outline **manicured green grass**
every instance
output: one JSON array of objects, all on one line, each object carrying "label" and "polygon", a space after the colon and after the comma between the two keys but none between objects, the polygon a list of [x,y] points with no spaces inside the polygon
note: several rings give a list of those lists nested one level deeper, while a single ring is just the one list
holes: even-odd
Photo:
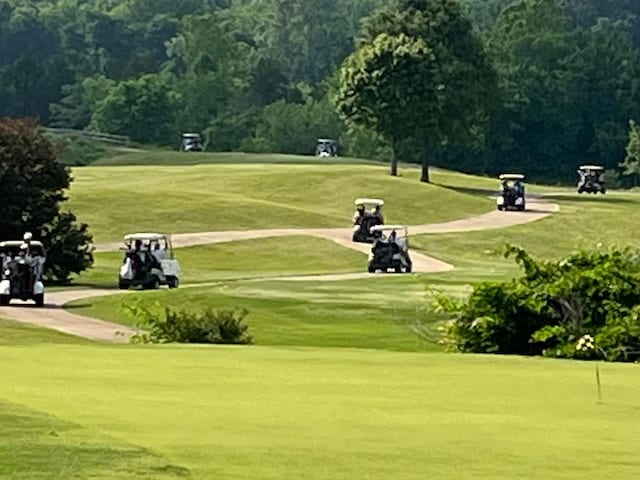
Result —
[{"label": "manicured green grass", "polygon": [[277,345],[381,349],[401,351],[420,351],[440,349],[436,342],[436,335],[428,342],[419,338],[412,330],[418,319],[422,322],[435,321],[436,317],[425,315],[424,285],[408,277],[400,283],[388,278],[355,282],[285,282],[270,281],[227,283],[203,287],[119,295],[77,301],[68,305],[72,312],[118,323],[132,325],[137,322],[124,311],[123,306],[141,301],[149,307],[157,302],[164,307],[193,311],[208,308],[246,308],[251,312],[246,320],[257,345]]},{"label": "manicured green grass", "polygon": [[455,265],[458,270],[432,276],[440,281],[470,282],[482,279],[499,279],[511,276],[517,272],[517,267],[513,261],[504,259],[503,254],[506,244],[521,246],[534,255],[542,259],[557,259],[581,248],[595,248],[598,244],[640,247],[640,241],[633,226],[640,223],[640,195],[633,193],[614,193],[603,197],[568,195],[557,195],[551,198],[561,205],[560,211],[545,219],[528,224],[500,229],[460,234],[426,235],[412,237],[412,245],[416,248]]},{"label": "manicured green grass", "polygon": [[183,166],[213,164],[264,164],[268,165],[283,164],[335,165],[353,164],[380,165],[384,163],[377,161],[342,157],[332,158],[321,158],[313,156],[303,156],[280,154],[251,154],[236,152],[225,152],[183,153],[174,151],[160,150],[149,151],[145,150],[137,152],[123,153],[100,159],[92,165],[97,166],[128,166],[141,165]]},{"label": "manicured green grass", "polygon": [[152,479],[169,479],[190,473],[186,468],[168,464],[160,457],[144,448],[101,435],[84,428],[80,425],[43,413],[0,400],[0,477],[14,480],[86,478],[124,480],[145,478]]},{"label": "manicured green grass", "polygon": [[8,320],[0,319],[0,345],[40,345],[45,343],[80,344],[87,344],[91,342],[86,340],[47,329],[39,328],[38,327]]},{"label": "manicured green grass", "polygon": [[[341,247],[331,241],[314,237],[294,236],[284,238],[267,238],[176,249],[175,254],[180,262],[183,273],[182,283],[202,283],[223,280],[255,278],[303,274],[307,275],[316,274],[365,271],[367,258],[363,253]],[[94,268],[76,279],[76,283],[103,286],[117,285],[117,278],[123,256],[122,252],[96,253]]]},{"label": "manicured green grass", "polygon": [[[155,347],[99,347],[43,347],[37,351],[0,346],[0,356],[13,367],[0,370],[4,400],[53,415],[126,444],[139,445],[162,457],[162,461],[190,471],[193,478],[292,479],[469,479],[511,480],[517,478],[570,479],[584,476],[613,480],[637,478],[640,473],[640,458],[637,454],[637,426],[640,421],[638,367],[633,365],[602,365],[604,404],[596,404],[593,363],[434,354],[407,354],[351,350],[314,349]],[[36,455],[10,456],[14,467],[35,479],[42,466]],[[77,472],[82,479],[84,457],[80,456],[65,473],[67,479]],[[12,429],[24,432],[29,426],[9,420]],[[136,479],[163,478],[143,471]],[[117,470],[124,476],[130,470],[125,466]]]},{"label": "manicured green grass", "polygon": [[387,221],[414,224],[437,222],[461,218],[488,211],[494,205],[489,198],[420,183],[416,175],[404,177],[389,177],[386,167],[359,165],[306,165],[220,164],[214,165],[143,167],[84,167],[73,170],[76,180],[72,186],[69,207],[83,221],[89,224],[97,242],[119,240],[125,232],[162,230],[174,233],[285,227],[337,227],[350,225],[354,207],[353,202],[356,197],[381,197],[387,202],[385,209]]}]

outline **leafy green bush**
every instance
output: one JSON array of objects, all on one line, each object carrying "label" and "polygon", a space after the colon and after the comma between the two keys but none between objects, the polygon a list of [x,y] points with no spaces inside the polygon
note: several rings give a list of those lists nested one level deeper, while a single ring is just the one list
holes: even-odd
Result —
[{"label": "leafy green bush", "polygon": [[134,303],[124,307],[127,312],[137,319],[137,326],[143,332],[133,337],[132,341],[136,343],[164,344],[169,343],[212,344],[252,344],[252,338],[244,321],[250,311],[243,309],[226,309],[214,310],[209,308],[201,312],[175,311],[167,307],[160,313],[157,303],[155,311],[138,303]]},{"label": "leafy green bush", "polygon": [[453,318],[445,327],[445,338],[442,342],[461,352],[534,355],[562,358],[585,358],[585,353],[576,347],[580,339],[587,335],[593,336],[596,347],[586,356],[613,361],[635,361],[640,359],[640,255],[630,248],[615,248],[579,251],[557,262],[537,261],[520,248],[508,247],[506,256],[513,256],[524,272],[522,277],[506,282],[485,282],[475,286],[469,298],[460,302],[441,296],[436,297],[436,307],[441,311],[448,312]]},{"label": "leafy green bush", "polygon": [[108,151],[104,146],[96,142],[81,138],[65,137],[62,143],[62,150],[60,156],[60,161],[67,166],[82,166],[89,165],[101,158],[107,155]]}]

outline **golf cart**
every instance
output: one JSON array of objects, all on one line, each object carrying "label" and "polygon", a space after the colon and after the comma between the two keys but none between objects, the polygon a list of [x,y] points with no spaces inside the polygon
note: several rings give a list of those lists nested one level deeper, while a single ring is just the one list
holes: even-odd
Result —
[{"label": "golf cart", "polygon": [[157,289],[162,285],[166,285],[171,289],[178,287],[181,273],[180,265],[177,259],[175,259],[170,235],[154,233],[138,233],[124,236],[125,248],[120,249],[126,252],[121,266],[118,284],[120,289],[128,289],[134,287],[141,287],[145,289]]},{"label": "golf cart", "polygon": [[380,235],[371,231],[371,228],[377,226],[384,224],[384,219],[382,213],[382,208],[384,205],[384,201],[380,199],[373,199],[361,198],[355,200],[356,210],[353,217],[353,228],[352,241],[358,243],[372,243]]},{"label": "golf cart", "polygon": [[46,253],[42,242],[31,240],[31,233],[26,233],[23,241],[10,241],[0,242],[0,260],[2,264],[2,273],[0,277],[0,306],[7,306],[13,298],[24,301],[33,300],[38,307],[44,307],[44,285],[42,280],[46,258]]},{"label": "golf cart", "polygon": [[590,193],[595,194],[599,193],[604,194],[606,193],[606,188],[604,176],[605,167],[592,165],[584,165],[579,167],[578,172],[580,178],[578,184],[577,190],[579,194],[586,193]]},{"label": "golf cart", "polygon": [[338,157],[338,150],[337,141],[330,139],[318,139],[316,149],[316,156],[321,157]]},{"label": "golf cart", "polygon": [[372,228],[372,231],[380,234],[379,238],[375,241],[372,247],[368,262],[368,273],[374,273],[380,269],[385,274],[389,269],[393,269],[396,273],[410,273],[412,270],[412,262],[409,255],[409,251],[408,230],[407,226],[401,225],[390,226],[380,225]]},{"label": "golf cart", "polygon": [[525,195],[525,188],[522,182],[526,175],[518,174],[502,174],[500,177],[502,189],[496,201],[498,210],[501,211],[513,210],[520,211],[524,211],[526,206]]},{"label": "golf cart", "polygon": [[183,133],[180,151],[187,152],[202,152],[204,149],[203,143],[200,135],[196,133]]}]

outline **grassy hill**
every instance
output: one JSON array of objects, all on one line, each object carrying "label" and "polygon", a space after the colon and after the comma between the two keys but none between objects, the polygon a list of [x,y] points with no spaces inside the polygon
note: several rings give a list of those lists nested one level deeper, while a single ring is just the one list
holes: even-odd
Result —
[{"label": "grassy hill", "polygon": [[117,240],[127,231],[164,230],[174,233],[240,229],[287,227],[340,227],[349,225],[354,208],[353,201],[359,197],[383,198],[387,202],[386,217],[389,221],[413,224],[447,221],[485,212],[493,207],[490,199],[445,188],[420,183],[416,172],[410,170],[406,177],[389,177],[386,167],[367,165],[342,165],[243,163],[223,163],[188,166],[162,166],[84,167],[73,170],[75,180],[71,190],[69,206],[82,221],[89,223],[97,242]]}]

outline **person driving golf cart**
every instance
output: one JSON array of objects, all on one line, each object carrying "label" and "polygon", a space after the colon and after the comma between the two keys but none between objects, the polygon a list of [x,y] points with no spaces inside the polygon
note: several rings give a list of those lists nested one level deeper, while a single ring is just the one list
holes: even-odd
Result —
[{"label": "person driving golf cart", "polygon": [[0,305],[9,305],[12,299],[19,299],[23,301],[33,300],[39,308],[44,305],[44,286],[43,281],[44,265],[46,261],[46,254],[42,243],[38,241],[32,241],[32,234],[28,233],[23,236],[23,241],[0,242],[0,256],[2,260],[2,269],[0,281]]},{"label": "person driving golf cart", "polygon": [[[375,240],[369,255],[368,266],[368,273],[374,273],[379,270],[385,273],[391,268],[397,273],[410,273],[412,270],[412,262],[409,254],[408,229],[405,225],[388,226],[380,225],[372,228],[371,230],[380,233],[379,238]],[[401,232],[400,236],[397,232]]]},{"label": "person driving golf cart", "polygon": [[194,133],[183,133],[182,136],[180,151],[187,152],[200,152],[204,151],[202,139],[200,134]]},{"label": "person driving golf cart", "polygon": [[[179,262],[174,257],[170,235],[155,233],[139,233],[125,236],[125,256],[120,270],[119,281],[119,288],[124,289],[140,286],[145,289],[155,289],[162,285],[166,285],[170,288],[178,288],[181,271]],[[165,248],[160,247],[162,241]]]},{"label": "person driving golf cart", "polygon": [[384,205],[384,201],[380,199],[372,199],[363,198],[355,200],[356,211],[353,217],[353,228],[352,241],[359,243],[372,243],[380,235],[376,232],[372,234],[371,228],[375,226],[384,224],[384,219],[382,213],[382,208]]},{"label": "person driving golf cart", "polygon": [[525,188],[522,182],[524,180],[525,176],[521,174],[502,174],[500,177],[502,189],[500,194],[497,199],[497,209],[501,211],[506,210],[510,210],[525,211]]},{"label": "person driving golf cart", "polygon": [[338,153],[337,142],[331,139],[318,139],[316,149],[316,156],[321,157],[337,157]]},{"label": "person driving golf cart", "polygon": [[606,193],[606,188],[604,174],[605,170],[603,166],[589,165],[583,165],[578,168],[579,179],[577,188],[578,194],[587,193],[595,194],[599,193],[604,194]]}]

